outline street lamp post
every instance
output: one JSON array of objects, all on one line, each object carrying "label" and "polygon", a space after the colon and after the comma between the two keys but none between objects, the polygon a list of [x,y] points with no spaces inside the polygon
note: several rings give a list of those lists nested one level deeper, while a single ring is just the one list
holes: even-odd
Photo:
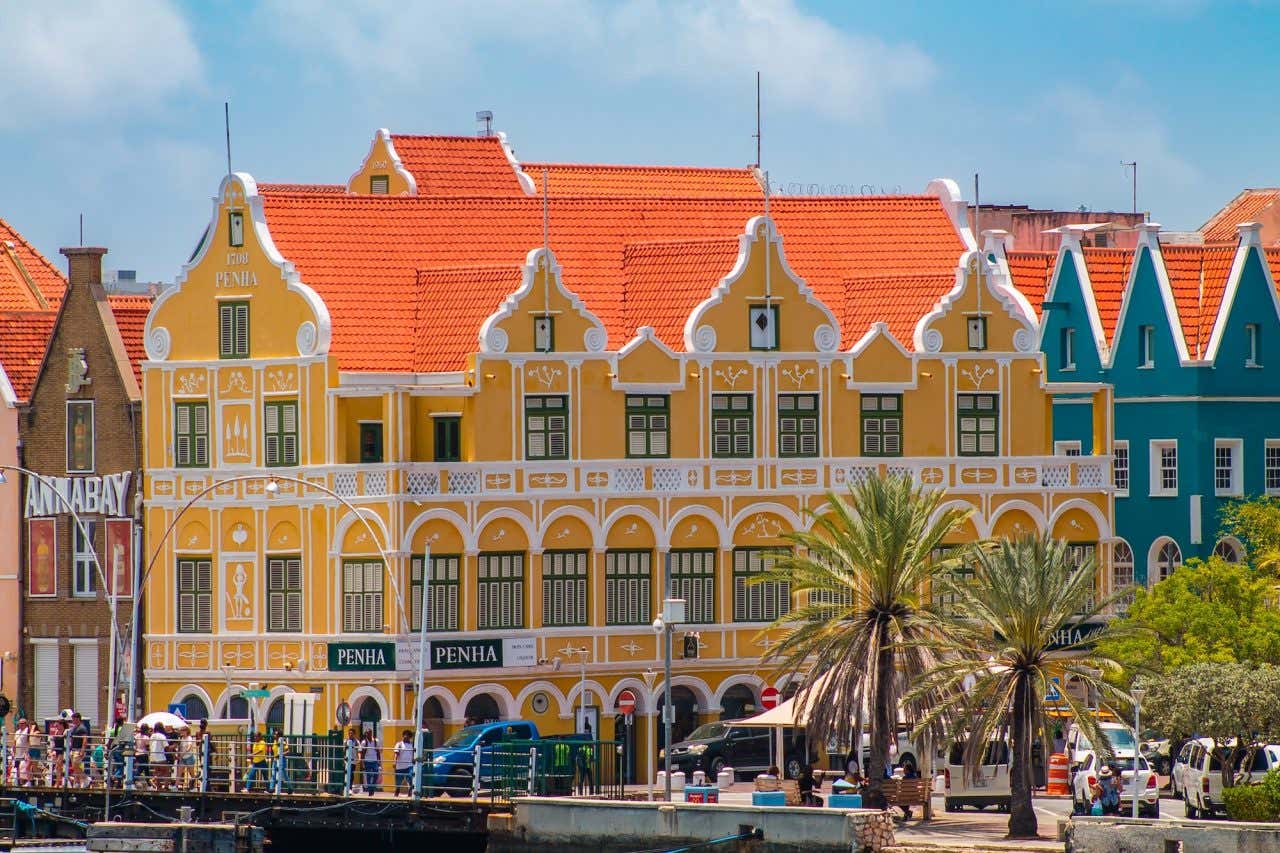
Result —
[{"label": "street lamp post", "polygon": [[[580,713],[581,721],[580,726],[584,731],[587,722],[586,701],[587,692],[586,681],[586,660],[589,649],[585,647],[571,649],[571,653],[579,655],[580,659]],[[593,732],[597,737],[599,740],[599,734]]]},{"label": "street lamp post", "polygon": [[432,570],[431,549],[428,542],[423,558],[422,573],[422,589],[420,607],[419,644],[416,680],[414,694],[415,709],[414,716],[414,777],[413,794],[414,798],[419,797],[422,789],[422,777],[426,759],[422,726],[424,707],[425,668],[427,649],[427,634],[430,622],[428,610],[430,582]]},{"label": "street lamp post", "polygon": [[652,622],[653,631],[663,637],[664,672],[664,696],[663,715],[664,737],[664,797],[667,802],[671,801],[672,786],[671,773],[671,745],[672,725],[674,721],[674,710],[671,703],[672,634],[676,624],[683,623],[685,618],[685,601],[681,599],[668,598],[663,601],[663,613]]},{"label": "street lamp post", "polygon": [[1137,818],[1139,814],[1139,771],[1138,757],[1140,753],[1141,734],[1140,721],[1141,704],[1146,692],[1144,688],[1135,686],[1130,691],[1134,704],[1135,719],[1134,724],[1134,767],[1132,775],[1134,783],[1134,789],[1132,807],[1132,817]]}]

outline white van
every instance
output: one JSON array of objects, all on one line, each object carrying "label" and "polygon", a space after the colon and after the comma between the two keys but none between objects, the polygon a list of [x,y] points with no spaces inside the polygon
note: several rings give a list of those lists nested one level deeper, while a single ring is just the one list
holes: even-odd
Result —
[{"label": "white van", "polygon": [[[1136,746],[1132,730],[1122,723],[1104,722],[1098,725],[1110,743],[1112,755],[1117,758],[1128,758],[1134,756]],[[1094,746],[1074,722],[1068,730],[1067,741],[1067,754],[1069,766],[1082,765],[1090,752],[1094,752]]]},{"label": "white van", "polygon": [[1267,772],[1280,766],[1280,744],[1261,744],[1256,747],[1250,767],[1245,765],[1249,758],[1247,754],[1241,757],[1235,778],[1235,784],[1254,784],[1260,782]]},{"label": "white van", "polygon": [[958,811],[965,806],[972,806],[981,809],[994,805],[1000,812],[1009,812],[1011,802],[1010,771],[1010,749],[1007,741],[990,740],[985,748],[981,763],[972,775],[964,767],[963,755],[965,743],[957,741],[949,750],[944,771],[945,795],[945,811],[950,812]]},{"label": "white van", "polygon": [[1183,795],[1186,818],[1193,819],[1202,816],[1211,816],[1217,812],[1226,812],[1222,794],[1222,765],[1220,755],[1214,747],[1214,741],[1208,737],[1193,741],[1183,781],[1184,788]]}]

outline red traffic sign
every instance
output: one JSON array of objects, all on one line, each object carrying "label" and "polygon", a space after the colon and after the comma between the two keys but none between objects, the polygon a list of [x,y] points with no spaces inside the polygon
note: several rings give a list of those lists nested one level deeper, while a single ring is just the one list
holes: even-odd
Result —
[{"label": "red traffic sign", "polygon": [[763,689],[761,693],[761,703],[764,709],[770,710],[776,707],[779,701],[779,692],[775,687],[769,686]]},{"label": "red traffic sign", "polygon": [[626,689],[619,694],[617,701],[618,707],[621,712],[626,715],[633,715],[636,705],[636,696],[633,691]]}]

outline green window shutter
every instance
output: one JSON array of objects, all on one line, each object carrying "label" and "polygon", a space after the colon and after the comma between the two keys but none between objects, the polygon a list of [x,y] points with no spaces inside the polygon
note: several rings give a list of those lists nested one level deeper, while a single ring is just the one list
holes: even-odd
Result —
[{"label": "green window shutter", "polygon": [[814,457],[818,455],[819,413],[819,405],[818,394],[779,394],[778,399],[778,451],[780,457]]},{"label": "green window shutter", "polygon": [[748,583],[752,577],[771,570],[777,557],[788,553],[787,549],[738,548],[733,553],[734,621],[746,621],[750,622],[773,621],[791,610],[790,584],[785,582]]},{"label": "green window shutter", "polygon": [[278,401],[264,403],[264,439],[265,465],[270,466],[292,466],[298,464],[298,405],[296,401]]},{"label": "green window shutter", "polygon": [[862,453],[867,456],[894,457],[902,455],[902,395],[885,395],[863,394],[860,405],[862,445]]},{"label": "green window shutter", "polygon": [[589,561],[589,551],[546,551],[542,556],[543,578],[543,626],[575,626],[587,624],[587,568]]},{"label": "green window shutter", "polygon": [[478,612],[480,629],[524,628],[524,568],[525,554],[517,552],[481,554],[478,561]]},{"label": "green window shutter", "polygon": [[958,454],[962,456],[996,456],[999,451],[999,396],[994,394],[960,394],[957,398],[957,419]]},{"label": "green window shutter", "polygon": [[568,398],[564,395],[530,395],[525,397],[526,457],[531,460],[563,460],[568,458]]},{"label": "green window shutter", "polygon": [[628,395],[626,399],[625,417],[627,456],[633,458],[665,458],[669,456],[669,397],[664,395]]},{"label": "green window shutter", "polygon": [[249,302],[221,302],[219,306],[219,354],[221,358],[247,358],[249,354]]},{"label": "green window shutter", "polygon": [[696,550],[683,549],[670,551],[667,556],[668,564],[668,573],[674,596],[686,600],[686,621],[695,624],[709,624],[715,622],[715,564],[717,552],[713,550]]},{"label": "green window shutter", "polygon": [[174,411],[174,444],[175,466],[180,467],[207,467],[209,463],[208,454],[208,404],[204,402],[176,403]]},{"label": "green window shutter", "polygon": [[629,625],[648,624],[651,620],[652,572],[652,552],[637,550],[611,550],[606,552],[606,625]]},{"label": "green window shutter", "polygon": [[753,431],[753,396],[749,394],[712,394],[712,456],[719,458],[750,458],[754,454]]}]

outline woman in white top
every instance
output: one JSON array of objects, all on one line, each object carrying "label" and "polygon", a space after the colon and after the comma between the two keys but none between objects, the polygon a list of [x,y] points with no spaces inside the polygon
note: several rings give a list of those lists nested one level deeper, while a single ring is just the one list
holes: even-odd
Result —
[{"label": "woman in white top", "polygon": [[30,760],[30,734],[26,718],[19,721],[15,734],[14,780],[16,784],[23,785],[27,783]]},{"label": "woman in white top", "polygon": [[153,780],[158,788],[166,787],[168,776],[168,764],[167,751],[168,741],[162,724],[157,723],[150,738],[149,751],[149,764]]}]

